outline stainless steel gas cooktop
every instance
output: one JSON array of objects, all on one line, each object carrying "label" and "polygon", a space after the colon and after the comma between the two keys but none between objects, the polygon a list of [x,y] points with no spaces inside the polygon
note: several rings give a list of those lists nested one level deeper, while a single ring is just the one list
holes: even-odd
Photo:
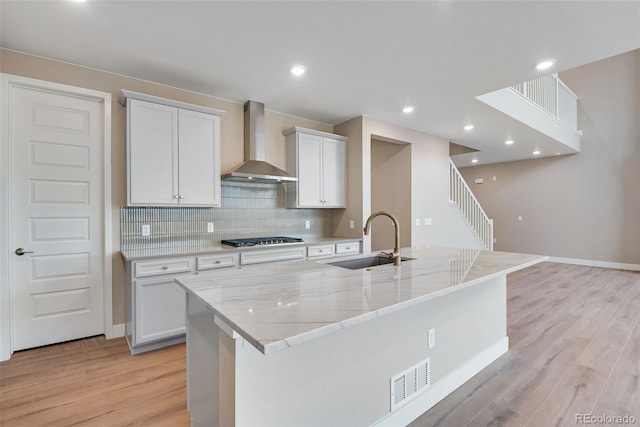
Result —
[{"label": "stainless steel gas cooktop", "polygon": [[272,236],[270,237],[260,237],[252,238],[234,239],[230,239],[222,240],[221,243],[227,245],[235,247],[243,247],[261,245],[272,245],[292,243],[298,243],[305,242],[301,238],[281,236]]}]

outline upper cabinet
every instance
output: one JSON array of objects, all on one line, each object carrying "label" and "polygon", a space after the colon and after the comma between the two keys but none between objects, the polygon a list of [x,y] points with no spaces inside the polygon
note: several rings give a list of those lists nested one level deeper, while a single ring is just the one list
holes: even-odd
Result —
[{"label": "upper cabinet", "polygon": [[299,178],[297,182],[287,183],[287,206],[295,208],[346,208],[346,137],[298,127],[294,127],[283,132],[286,138],[286,170]]},{"label": "upper cabinet", "polygon": [[219,207],[221,202],[220,165],[220,120],[222,111],[123,90],[120,101],[127,109],[127,206],[168,206],[172,205],[195,206],[210,206]]}]

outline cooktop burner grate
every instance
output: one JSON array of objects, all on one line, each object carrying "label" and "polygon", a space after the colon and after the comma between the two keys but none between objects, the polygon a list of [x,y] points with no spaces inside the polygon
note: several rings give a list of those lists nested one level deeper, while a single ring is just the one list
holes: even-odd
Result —
[{"label": "cooktop burner grate", "polygon": [[261,245],[271,245],[292,243],[296,243],[305,242],[301,238],[281,236],[272,236],[268,237],[245,238],[241,239],[226,239],[221,241],[222,244],[228,245],[236,247],[241,247]]}]

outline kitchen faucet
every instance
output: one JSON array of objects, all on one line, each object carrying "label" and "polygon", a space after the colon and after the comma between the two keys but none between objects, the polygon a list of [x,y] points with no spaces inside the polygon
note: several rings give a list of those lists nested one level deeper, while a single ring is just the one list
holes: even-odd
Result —
[{"label": "kitchen faucet", "polygon": [[392,259],[395,266],[400,266],[401,260],[400,256],[399,243],[400,238],[399,227],[399,223],[397,219],[394,215],[384,211],[380,211],[369,216],[369,217],[366,221],[364,229],[364,236],[369,234],[371,220],[379,215],[383,215],[389,217],[392,221],[394,225],[395,229],[395,244],[394,251],[391,253],[381,252],[386,255],[391,259]]}]

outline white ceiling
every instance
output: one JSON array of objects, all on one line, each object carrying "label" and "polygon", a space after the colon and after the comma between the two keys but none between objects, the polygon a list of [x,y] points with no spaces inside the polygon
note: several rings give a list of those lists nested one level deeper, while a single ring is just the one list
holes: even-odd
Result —
[{"label": "white ceiling", "polygon": [[[538,76],[533,64],[544,58],[556,58],[553,73],[640,48],[640,1],[359,1],[355,2],[323,1],[254,2],[238,1],[88,1],[84,4],[67,1],[1,1],[0,6],[0,43],[2,47],[183,88],[239,102],[251,99],[265,103],[268,109],[333,124],[363,115],[441,136],[459,144],[482,150],[481,163],[530,158],[534,146],[541,148],[544,156],[563,151],[563,146],[475,100],[476,96]],[[290,76],[289,67],[298,62],[308,67],[302,79]],[[409,104],[416,106],[413,113],[405,116],[400,108]],[[462,129],[469,121],[476,126],[471,133]],[[515,139],[515,145],[505,148],[504,139]]]}]

